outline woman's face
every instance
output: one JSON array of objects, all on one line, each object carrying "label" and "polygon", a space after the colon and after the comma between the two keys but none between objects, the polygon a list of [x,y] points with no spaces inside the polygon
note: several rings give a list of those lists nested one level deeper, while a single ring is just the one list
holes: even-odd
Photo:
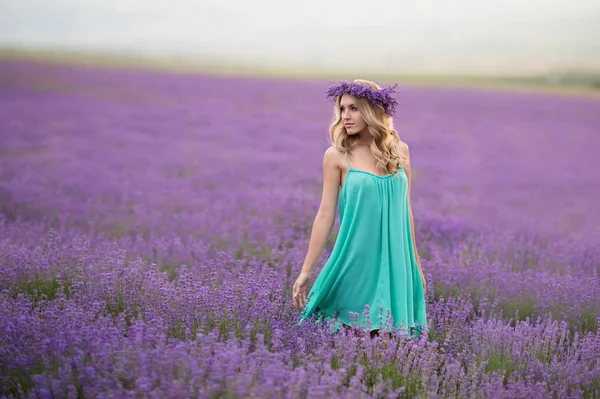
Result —
[{"label": "woman's face", "polygon": [[363,131],[368,126],[364,120],[356,103],[356,99],[352,96],[348,94],[344,94],[341,99],[340,104],[341,118],[348,135],[352,135],[357,134]]}]

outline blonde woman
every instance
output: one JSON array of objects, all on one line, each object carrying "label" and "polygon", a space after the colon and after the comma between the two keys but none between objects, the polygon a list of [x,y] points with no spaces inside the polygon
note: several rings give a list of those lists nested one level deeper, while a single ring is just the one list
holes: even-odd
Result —
[{"label": "blonde woman", "polygon": [[[380,329],[386,328],[416,338],[428,327],[425,305],[426,284],[416,246],[413,219],[410,204],[410,159],[408,146],[400,140],[393,126],[392,116],[397,106],[397,101],[392,95],[397,85],[383,88],[371,81],[356,79],[350,82],[341,81],[328,88],[327,95],[335,102],[333,122],[330,127],[331,146],[325,151],[323,162],[324,183],[321,203],[313,225],[307,254],[301,271],[293,287],[293,302],[296,309],[303,307],[299,324],[314,314],[318,320],[334,319],[336,332],[341,326],[350,331],[354,322],[366,326],[365,315],[369,317],[371,337],[378,335]],[[307,295],[308,284],[313,267],[322,253],[327,238],[333,226],[339,205],[340,229],[332,252]]]}]

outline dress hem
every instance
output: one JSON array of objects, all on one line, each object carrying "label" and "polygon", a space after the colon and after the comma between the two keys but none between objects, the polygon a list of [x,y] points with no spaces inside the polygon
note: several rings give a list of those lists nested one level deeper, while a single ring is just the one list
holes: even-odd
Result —
[{"label": "dress hem", "polygon": [[415,323],[407,325],[406,327],[402,324],[389,327],[386,322],[383,323],[384,327],[382,328],[380,323],[372,324],[370,330],[366,322],[362,321],[361,323],[347,322],[337,317],[327,316],[322,310],[312,312],[310,316],[303,316],[297,325],[301,325],[304,320],[311,320],[318,325],[324,325],[330,329],[332,333],[340,332],[342,324],[351,328],[367,331],[380,331],[386,332],[401,333],[405,336],[411,338],[418,338],[429,331],[428,324],[421,324]]}]

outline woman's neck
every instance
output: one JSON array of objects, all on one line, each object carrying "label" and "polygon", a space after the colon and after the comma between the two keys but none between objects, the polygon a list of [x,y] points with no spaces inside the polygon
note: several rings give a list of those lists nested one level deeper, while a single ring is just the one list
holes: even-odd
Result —
[{"label": "woman's neck", "polygon": [[357,142],[356,145],[359,145],[370,146],[373,141],[372,137],[365,137],[361,135],[361,136]]}]

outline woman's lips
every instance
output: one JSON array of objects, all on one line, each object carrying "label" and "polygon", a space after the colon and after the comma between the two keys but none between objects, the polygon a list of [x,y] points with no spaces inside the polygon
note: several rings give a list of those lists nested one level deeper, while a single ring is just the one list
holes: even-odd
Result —
[{"label": "woman's lips", "polygon": [[344,124],[345,127],[348,127],[354,125],[352,124]]}]

